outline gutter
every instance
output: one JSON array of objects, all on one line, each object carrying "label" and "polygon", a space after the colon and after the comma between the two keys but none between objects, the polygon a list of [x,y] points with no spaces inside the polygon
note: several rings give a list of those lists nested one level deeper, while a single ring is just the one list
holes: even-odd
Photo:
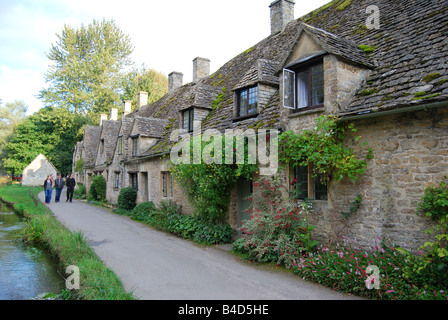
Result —
[{"label": "gutter", "polygon": [[343,115],[340,120],[340,122],[372,118],[383,116],[392,115],[408,112],[412,112],[416,111],[427,110],[442,107],[448,107],[448,100],[444,100],[442,101],[424,104],[421,104],[414,106],[384,111],[374,112],[359,113],[354,115],[350,115],[345,117]]}]

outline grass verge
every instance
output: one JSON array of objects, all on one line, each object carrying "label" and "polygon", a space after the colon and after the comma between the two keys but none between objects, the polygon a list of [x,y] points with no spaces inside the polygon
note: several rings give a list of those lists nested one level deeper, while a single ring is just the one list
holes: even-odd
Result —
[{"label": "grass verge", "polygon": [[24,216],[26,222],[26,226],[23,230],[22,237],[25,242],[39,244],[45,247],[56,258],[59,263],[59,267],[65,271],[66,266],[73,265],[79,267],[80,283],[80,288],[76,290],[71,290],[71,298],[83,300],[132,300],[136,299],[133,294],[125,291],[119,278],[114,274],[112,270],[106,267],[90,247],[82,233],[77,232],[73,233],[67,229],[55,218],[50,210],[38,200],[38,195],[43,189],[39,187],[25,187],[18,185],[9,185],[0,188],[0,198],[2,201],[12,205],[15,210]]}]

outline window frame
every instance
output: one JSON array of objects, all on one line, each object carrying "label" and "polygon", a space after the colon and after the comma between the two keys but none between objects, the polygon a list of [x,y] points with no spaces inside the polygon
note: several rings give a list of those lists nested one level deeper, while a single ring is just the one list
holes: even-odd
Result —
[{"label": "window frame", "polygon": [[[291,193],[293,193],[297,187],[301,187],[301,184],[305,183],[305,187],[301,189],[306,190],[307,194],[298,198],[300,200],[309,199],[315,201],[328,201],[328,185],[322,183],[320,179],[325,176],[320,174],[313,176],[313,166],[314,165],[310,164],[306,167],[297,165],[291,168],[292,172],[291,176],[294,182],[296,179],[296,183],[291,183]],[[306,181],[300,180],[297,174],[299,168],[306,172]],[[318,191],[318,188],[322,188],[324,185],[325,190]],[[301,172],[302,177],[305,173]]]},{"label": "window frame", "polygon": [[[189,108],[187,109],[182,111],[182,129],[190,133],[191,132],[193,132],[194,126],[194,108]],[[186,119],[188,119],[188,120],[187,124],[188,128],[186,128]]]},{"label": "window frame", "polygon": [[173,177],[169,171],[163,171],[162,173],[161,171],[162,177],[161,176],[162,192],[162,197],[165,198],[172,198],[173,196]]},{"label": "window frame", "polygon": [[[236,119],[253,117],[258,115],[259,95],[259,89],[258,85],[253,85],[255,86],[251,86],[240,89],[236,91]],[[245,114],[242,114],[241,111],[242,104],[241,102],[242,94],[245,93],[246,97],[247,104]],[[249,103],[251,98],[251,90],[252,90],[255,89],[255,102],[251,104]],[[248,107],[253,106],[250,108]],[[248,112],[251,111],[253,112]]]},{"label": "window frame", "polygon": [[122,155],[123,153],[123,136],[119,136],[118,139],[118,155]]},{"label": "window frame", "polygon": [[120,176],[121,172],[117,171],[115,171],[114,174],[115,174],[114,179],[114,187],[115,189],[119,189],[120,187]]},{"label": "window frame", "polygon": [[134,137],[130,138],[132,139],[132,156],[134,157],[138,156],[138,141],[139,137],[137,136],[138,137]]},{"label": "window frame", "polygon": [[[324,76],[325,72],[324,68],[323,57],[319,57],[303,63],[301,63],[283,68],[283,106],[289,109],[293,112],[298,112],[315,109],[322,108],[325,102],[325,83]],[[320,74],[321,78],[319,82],[322,88],[319,92],[322,94],[322,103],[312,104],[313,96],[313,82],[311,74],[312,69],[318,67],[323,68]],[[298,108],[298,99],[299,95],[298,90],[298,75],[301,73],[305,73],[307,77],[306,81],[308,101],[308,106]]]},{"label": "window frame", "polygon": [[135,189],[138,190],[138,173],[136,172],[131,172],[132,173],[129,173],[130,182],[129,186]]}]

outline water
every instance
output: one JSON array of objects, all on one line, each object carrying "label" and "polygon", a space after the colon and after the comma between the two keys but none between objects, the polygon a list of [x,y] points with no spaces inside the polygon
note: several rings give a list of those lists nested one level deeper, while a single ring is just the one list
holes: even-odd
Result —
[{"label": "water", "polygon": [[65,281],[57,271],[56,263],[47,255],[45,251],[35,247],[25,245],[15,237],[16,230],[20,230],[25,225],[21,217],[8,207],[4,203],[0,202],[0,300],[27,300],[32,299],[45,292],[60,293],[65,287]]}]

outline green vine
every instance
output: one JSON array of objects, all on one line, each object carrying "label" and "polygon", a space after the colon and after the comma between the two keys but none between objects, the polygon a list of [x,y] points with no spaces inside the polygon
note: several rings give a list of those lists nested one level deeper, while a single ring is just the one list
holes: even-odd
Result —
[{"label": "green vine", "polygon": [[[365,161],[372,158],[372,148],[368,149],[365,159],[358,159],[351,148],[344,145],[347,130],[353,132],[357,131],[353,124],[343,125],[337,123],[337,118],[333,116],[321,116],[317,118],[317,125],[311,130],[305,130],[300,133],[289,131],[280,135],[279,148],[279,160],[284,163],[294,166],[307,166],[311,164],[315,175],[319,173],[335,178],[337,180],[347,177],[352,180],[359,180],[360,176],[365,172],[367,164]],[[360,137],[356,136],[355,141],[358,141]]]}]

